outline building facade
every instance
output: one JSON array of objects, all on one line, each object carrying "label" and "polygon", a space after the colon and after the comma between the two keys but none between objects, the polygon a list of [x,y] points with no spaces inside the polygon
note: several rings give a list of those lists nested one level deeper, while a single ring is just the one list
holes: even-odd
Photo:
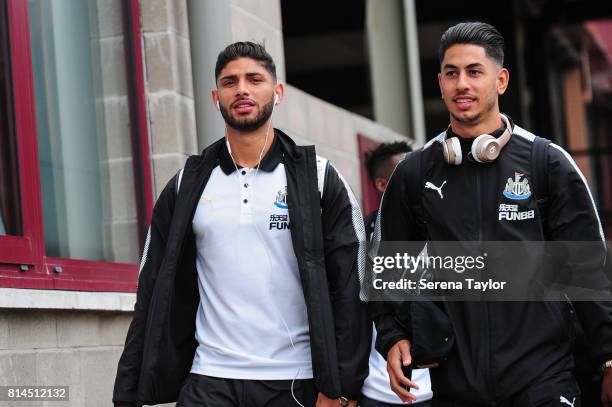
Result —
[{"label": "building facade", "polygon": [[[0,129],[0,385],[42,385],[69,386],[69,402],[53,402],[54,406],[110,406],[116,368],[133,310],[140,251],[154,199],[191,154],[196,154],[211,142],[223,136],[222,121],[208,97],[214,84],[214,58],[225,45],[238,40],[263,41],[276,61],[281,82],[285,77],[281,6],[278,0],[187,1],[179,0],[1,0],[0,5]],[[274,124],[303,144],[316,144],[318,153],[334,161],[357,193],[361,196],[361,174],[357,134],[381,141],[406,137],[385,126],[320,99],[288,84],[283,104],[274,112]],[[0,400],[0,405],[24,405]],[[34,406],[52,402],[27,403]]]},{"label": "building facade", "polygon": [[[318,154],[330,159],[341,170],[368,212],[374,205],[362,162],[364,150],[381,141],[404,139],[418,147],[445,126],[445,112],[435,93],[435,52],[442,27],[450,26],[452,10],[435,18],[427,3],[419,0],[356,0],[350,10],[333,4],[275,0],[0,0],[0,385],[69,386],[69,401],[27,403],[33,406],[110,406],[117,363],[134,306],[139,257],[155,198],[188,158],[223,135],[223,122],[209,99],[214,83],[214,63],[219,50],[235,40],[263,41],[276,61],[279,79],[287,83],[284,101],[274,113],[274,124],[303,144],[316,144]],[[558,27],[550,20],[541,41],[552,46],[553,61],[542,57],[540,66],[563,80],[544,86],[538,79],[542,72],[523,59],[535,51],[524,43],[550,2],[518,0],[511,33],[514,97],[503,102],[516,120],[544,131],[558,127],[553,139],[587,157],[580,163],[595,187],[610,236],[612,201],[611,121],[612,35],[609,22]],[[497,10],[486,11],[483,18],[495,21]],[[0,401],[0,405],[20,406],[25,404]]]}]

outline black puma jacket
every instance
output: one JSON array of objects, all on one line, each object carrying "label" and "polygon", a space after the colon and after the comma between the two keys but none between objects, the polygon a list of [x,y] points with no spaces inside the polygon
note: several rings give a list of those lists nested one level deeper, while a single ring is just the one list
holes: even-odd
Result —
[{"label": "black puma jacket", "polygon": [[[570,242],[566,246],[570,253],[573,249],[571,242],[591,241],[597,249],[587,260],[568,265],[575,272],[588,273],[604,290],[609,283],[603,272],[606,252],[602,228],[589,190],[584,178],[567,152],[552,143],[546,147],[547,203],[539,202],[533,190],[532,154],[536,136],[514,125],[512,137],[495,162],[483,164],[467,159],[459,166],[448,165],[444,162],[441,142],[448,136],[444,132],[419,150],[409,154],[395,169],[381,203],[380,234],[383,241],[549,241]],[[584,328],[596,362],[612,359],[612,308],[608,302],[534,302],[447,302],[438,304],[450,320],[455,336],[454,347],[439,366],[430,370],[435,398],[465,402],[471,405],[489,405],[513,398],[537,379],[568,370],[572,367],[571,349],[574,336],[573,312]],[[385,307],[378,307],[375,318],[378,335],[377,348],[383,356],[400,339],[412,339],[415,331],[422,329],[415,323],[401,323],[398,315],[405,316],[410,303],[385,303]],[[532,216],[514,218],[499,214],[507,207],[501,205],[518,205],[518,212],[534,211]],[[527,180],[532,188],[508,192],[508,179]],[[462,140],[463,156],[467,158],[471,140]],[[442,338],[430,337],[433,344]]]}]

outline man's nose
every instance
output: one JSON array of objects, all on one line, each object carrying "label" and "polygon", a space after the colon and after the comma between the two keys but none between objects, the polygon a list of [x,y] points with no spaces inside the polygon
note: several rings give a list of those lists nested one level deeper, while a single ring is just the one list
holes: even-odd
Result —
[{"label": "man's nose", "polygon": [[236,91],[236,95],[239,96],[244,96],[249,94],[249,90],[247,85],[247,81],[245,80],[240,80],[239,79],[238,84]]},{"label": "man's nose", "polygon": [[467,76],[465,72],[460,72],[459,75],[457,82],[457,88],[462,91],[468,89],[469,87],[469,82]]}]

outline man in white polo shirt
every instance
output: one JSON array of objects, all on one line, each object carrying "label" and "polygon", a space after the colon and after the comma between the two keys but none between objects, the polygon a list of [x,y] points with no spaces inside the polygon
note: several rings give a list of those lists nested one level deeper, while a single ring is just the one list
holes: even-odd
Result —
[{"label": "man in white polo shirt", "polygon": [[277,83],[274,62],[262,45],[246,42],[232,44],[219,54],[215,71],[217,89],[212,91],[212,99],[226,122],[226,135],[189,161],[167,185],[156,203],[141,265],[137,303],[117,373],[113,401],[117,405],[161,404],[178,400],[178,407],[270,406],[354,406],[367,372],[370,335],[364,303],[359,300],[359,269],[365,264],[365,233],[358,203],[340,173],[327,161],[317,156],[313,146],[297,146],[288,136],[272,127],[272,111],[282,101],[284,85]]}]

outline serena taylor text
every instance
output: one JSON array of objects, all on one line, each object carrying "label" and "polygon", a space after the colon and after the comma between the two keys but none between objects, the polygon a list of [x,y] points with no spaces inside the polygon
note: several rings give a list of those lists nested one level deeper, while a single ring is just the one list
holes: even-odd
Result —
[{"label": "serena taylor text", "polygon": [[374,288],[378,290],[461,290],[465,289],[485,292],[491,290],[503,290],[508,282],[502,281],[496,281],[492,279],[485,281],[481,281],[471,278],[466,278],[462,281],[429,281],[425,279],[416,280],[402,279],[399,281],[384,281],[381,279],[374,279],[372,283]]}]

